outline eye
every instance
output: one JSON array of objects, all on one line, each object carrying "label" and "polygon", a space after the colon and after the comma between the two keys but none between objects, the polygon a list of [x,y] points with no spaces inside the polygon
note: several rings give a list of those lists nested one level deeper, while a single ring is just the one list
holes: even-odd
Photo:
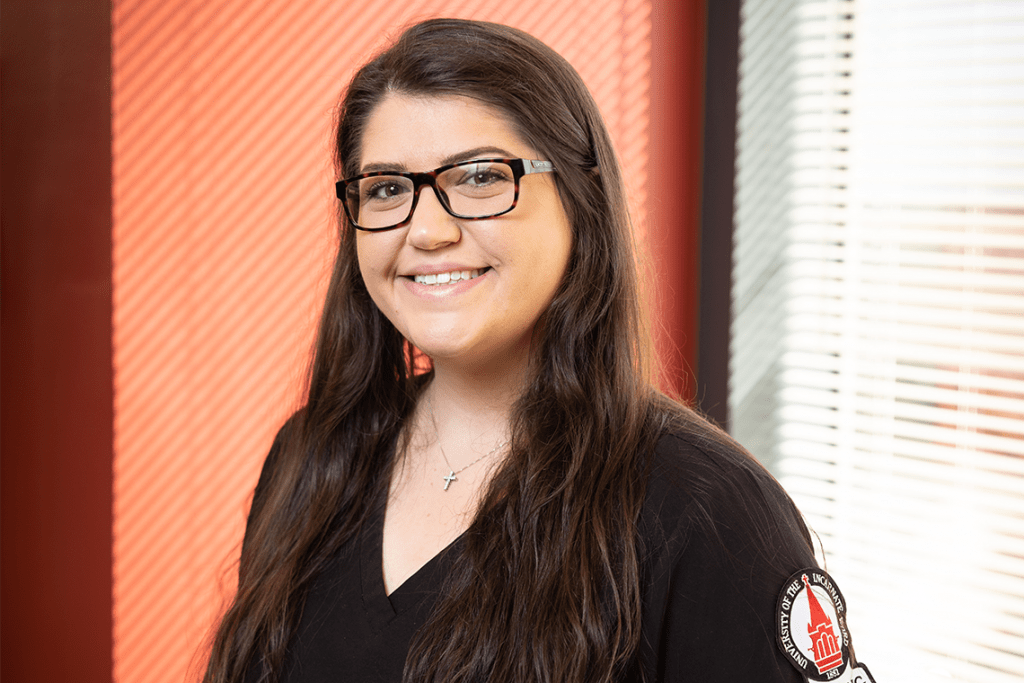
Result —
[{"label": "eye", "polygon": [[392,177],[368,178],[361,190],[362,201],[368,203],[392,202],[406,194],[410,191],[409,184],[402,178]]},{"label": "eye", "polygon": [[466,175],[462,182],[469,185],[476,186],[484,186],[499,182],[507,181],[508,177],[504,174],[494,167],[487,167],[475,171]]},{"label": "eye", "polygon": [[502,193],[513,186],[513,176],[511,168],[501,163],[477,163],[452,169],[453,176],[458,171],[457,177],[453,178],[454,182],[450,187],[458,193],[470,196],[489,196],[496,193]]}]

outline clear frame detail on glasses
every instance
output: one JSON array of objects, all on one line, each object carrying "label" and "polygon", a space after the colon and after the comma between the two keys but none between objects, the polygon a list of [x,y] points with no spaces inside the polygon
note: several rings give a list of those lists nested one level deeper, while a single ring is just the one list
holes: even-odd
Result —
[{"label": "clear frame detail on glasses", "polygon": [[362,174],[336,182],[336,192],[353,227],[366,231],[383,231],[405,226],[411,218],[423,186],[428,185],[433,188],[439,202],[449,214],[460,219],[475,220],[495,217],[510,212],[518,202],[521,178],[527,174],[555,172],[552,162],[526,159],[486,158],[455,163],[422,173],[383,171]]}]

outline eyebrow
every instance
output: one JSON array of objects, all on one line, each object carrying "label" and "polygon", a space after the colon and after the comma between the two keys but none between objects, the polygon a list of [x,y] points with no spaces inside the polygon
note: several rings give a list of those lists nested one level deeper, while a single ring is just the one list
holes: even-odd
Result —
[{"label": "eyebrow", "polygon": [[[440,166],[486,157],[493,157],[510,158],[515,156],[507,150],[494,146],[482,146],[458,152],[442,158]],[[362,167],[359,174],[374,172],[390,171],[399,172],[405,172],[409,171],[408,167],[400,163],[372,163]]]}]

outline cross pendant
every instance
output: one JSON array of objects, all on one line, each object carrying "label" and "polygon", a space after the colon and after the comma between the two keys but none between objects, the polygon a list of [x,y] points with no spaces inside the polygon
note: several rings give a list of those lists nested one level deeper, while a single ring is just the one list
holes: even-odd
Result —
[{"label": "cross pendant", "polygon": [[450,471],[449,475],[443,476],[443,478],[445,481],[444,490],[447,491],[449,487],[452,482],[457,480],[457,478],[454,471]]}]

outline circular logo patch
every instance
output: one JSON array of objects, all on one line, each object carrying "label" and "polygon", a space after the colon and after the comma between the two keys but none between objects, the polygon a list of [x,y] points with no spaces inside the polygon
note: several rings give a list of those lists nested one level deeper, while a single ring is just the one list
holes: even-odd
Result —
[{"label": "circular logo patch", "polygon": [[811,681],[834,681],[841,677],[850,662],[849,646],[850,640],[846,624],[846,603],[836,584],[827,573],[817,568],[807,568],[793,574],[784,585],[777,604],[777,625],[779,645],[793,664]]}]

